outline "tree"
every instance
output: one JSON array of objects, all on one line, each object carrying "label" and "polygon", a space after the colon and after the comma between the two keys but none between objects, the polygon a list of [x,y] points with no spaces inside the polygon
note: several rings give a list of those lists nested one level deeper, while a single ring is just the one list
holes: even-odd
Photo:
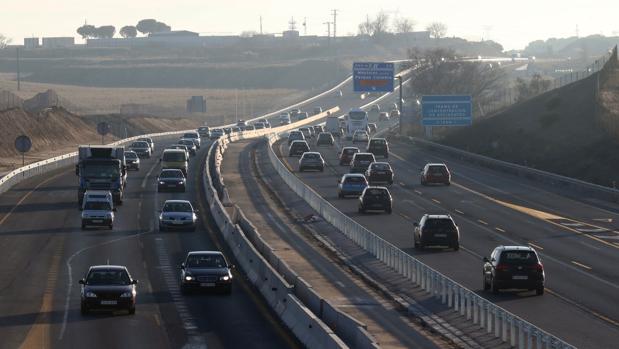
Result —
[{"label": "tree", "polygon": [[523,79],[519,77],[516,81],[516,89],[518,94],[517,101],[522,101],[530,98],[540,94],[546,91],[550,88],[551,81],[547,79],[543,79],[541,75],[535,74],[528,83]]},{"label": "tree", "polygon": [[375,37],[383,35],[387,33],[388,33],[389,23],[390,18],[388,14],[382,11],[380,11],[376,16],[375,20],[372,23],[372,35]]},{"label": "tree", "polygon": [[120,29],[119,34],[124,38],[135,38],[137,35],[137,30],[135,26],[125,26]]},{"label": "tree", "polygon": [[96,33],[96,27],[92,25],[84,24],[84,25],[80,27],[77,29],[77,33],[82,37],[82,39],[94,38]]},{"label": "tree", "polygon": [[159,32],[166,32],[171,31],[171,27],[165,24],[166,23],[159,22],[154,19],[146,19],[139,21],[137,25],[136,24],[136,29],[145,35]]},{"label": "tree", "polygon": [[107,26],[102,26],[95,29],[95,36],[100,39],[108,39],[113,38],[114,34],[115,35],[116,31],[115,27],[110,25],[105,25]]},{"label": "tree", "polygon": [[370,20],[369,15],[366,16],[366,21],[363,22],[359,24],[358,29],[359,35],[365,36],[369,36],[372,35],[372,23]]},{"label": "tree", "polygon": [[445,37],[447,32],[447,27],[444,23],[438,22],[433,22],[426,27],[426,30],[430,32],[430,36],[436,39],[439,39]]},{"label": "tree", "polygon": [[10,39],[5,36],[1,34],[0,35],[0,49],[2,49],[6,48],[7,45],[11,43],[11,39]]},{"label": "tree", "polygon": [[396,33],[409,33],[414,31],[414,26],[415,28],[416,23],[414,20],[406,18],[397,18],[394,23],[394,28]]}]

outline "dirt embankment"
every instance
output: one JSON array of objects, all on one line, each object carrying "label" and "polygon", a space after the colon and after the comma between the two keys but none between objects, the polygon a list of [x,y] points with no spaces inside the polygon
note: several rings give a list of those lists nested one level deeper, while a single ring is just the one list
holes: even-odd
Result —
[{"label": "dirt embankment", "polygon": [[122,129],[118,127],[112,127],[112,134],[105,136],[106,143],[126,136],[130,137],[141,134],[177,130],[190,129],[198,126],[199,121],[188,119],[172,119],[148,117],[134,117],[128,118],[110,115],[91,117],[84,117],[73,114],[61,108],[51,107],[36,113],[28,112],[16,108],[0,112],[0,166],[0,173],[11,170],[21,165],[21,155],[14,149],[14,141],[16,137],[23,134],[29,136],[33,142],[32,149],[26,155],[26,163],[37,161],[76,150],[78,144],[101,143],[101,136],[96,133],[96,124],[100,121],[106,121],[113,125],[123,125]]},{"label": "dirt embankment", "polygon": [[518,104],[493,118],[482,121],[470,127],[456,130],[447,135],[441,142],[448,145],[495,158],[540,169],[607,186],[619,185],[619,173],[616,168],[619,161],[619,109],[616,102],[619,98],[619,88],[613,87],[611,78],[597,93],[598,76],[594,75],[581,81],[541,95],[531,100]]}]

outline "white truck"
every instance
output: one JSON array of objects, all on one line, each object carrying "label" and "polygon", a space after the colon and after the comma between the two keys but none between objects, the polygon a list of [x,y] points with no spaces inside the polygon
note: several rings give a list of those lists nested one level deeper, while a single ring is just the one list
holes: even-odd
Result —
[{"label": "white truck", "polygon": [[340,118],[339,118],[335,116],[330,116],[326,118],[325,131],[330,133],[335,137],[341,137],[342,135],[342,131],[340,125]]}]

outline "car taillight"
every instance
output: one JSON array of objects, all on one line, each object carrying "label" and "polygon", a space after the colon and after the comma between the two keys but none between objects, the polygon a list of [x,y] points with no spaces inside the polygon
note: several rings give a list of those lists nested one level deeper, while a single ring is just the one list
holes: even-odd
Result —
[{"label": "car taillight", "polygon": [[537,263],[537,264],[531,266],[531,270],[532,269],[536,271],[541,273],[542,271],[543,273],[543,265],[541,263]]},{"label": "car taillight", "polygon": [[496,271],[506,271],[510,268],[506,265],[502,264],[499,264],[495,267]]}]

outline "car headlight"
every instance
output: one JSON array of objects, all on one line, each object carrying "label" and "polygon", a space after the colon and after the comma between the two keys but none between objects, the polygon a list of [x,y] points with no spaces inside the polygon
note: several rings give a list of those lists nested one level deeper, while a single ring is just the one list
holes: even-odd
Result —
[{"label": "car headlight", "polygon": [[106,214],[106,216],[108,219],[112,219],[113,218],[113,214],[114,213],[110,212]]},{"label": "car headlight", "polygon": [[232,278],[228,275],[223,275],[225,276],[220,277],[220,280],[225,281],[227,281],[231,279]]},{"label": "car headlight", "polygon": [[190,275],[186,275],[185,278],[186,281],[192,281],[194,279],[193,276]]},{"label": "car headlight", "polygon": [[83,213],[82,216],[82,218],[89,218],[89,215],[85,213]]},{"label": "car headlight", "polygon": [[185,181],[179,181],[178,184],[181,185],[185,183]]},{"label": "car headlight", "polygon": [[97,298],[97,295],[95,293],[91,292],[86,292],[85,296],[88,298]]},{"label": "car headlight", "polygon": [[126,292],[122,294],[121,293],[120,298],[130,298],[134,295],[133,294],[132,292]]},{"label": "car headlight", "polygon": [[166,183],[163,181],[159,181],[159,184],[163,184],[162,185]]}]

